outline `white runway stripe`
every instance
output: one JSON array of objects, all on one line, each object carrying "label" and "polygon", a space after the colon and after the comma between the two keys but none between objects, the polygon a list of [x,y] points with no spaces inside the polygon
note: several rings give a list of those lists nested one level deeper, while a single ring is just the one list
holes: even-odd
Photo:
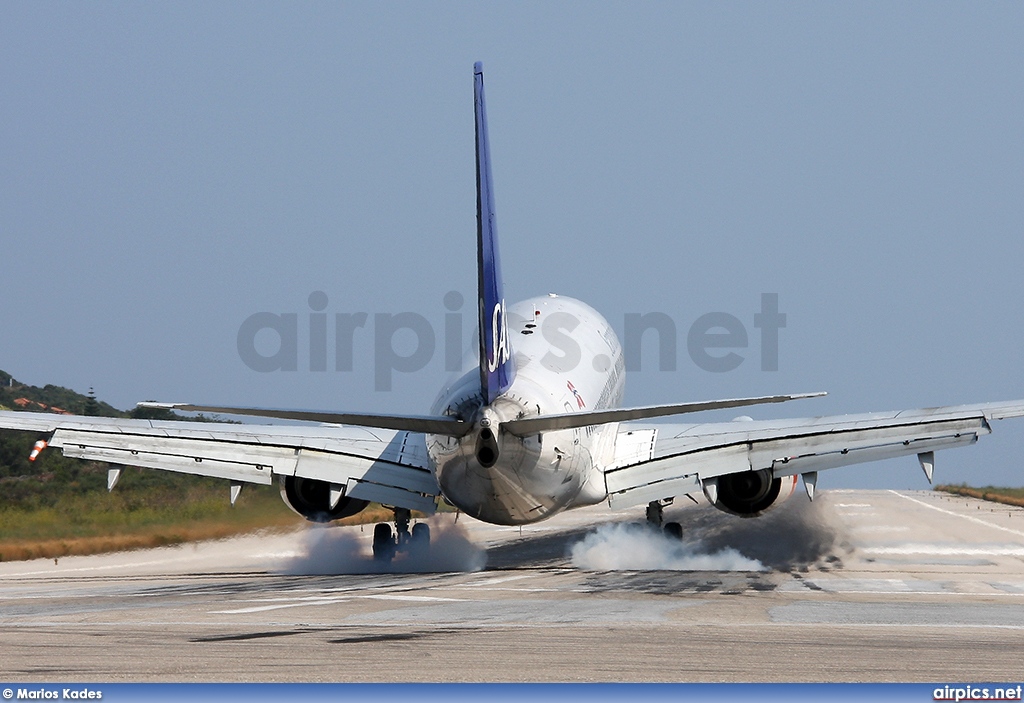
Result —
[{"label": "white runway stripe", "polygon": [[930,509],[946,514],[957,517],[998,530],[1024,537],[1024,532],[1005,527],[974,517],[951,511],[932,505],[920,500],[911,497],[894,490],[888,491],[900,497]]},{"label": "white runway stripe", "polygon": [[997,545],[976,547],[966,546],[949,546],[926,544],[908,544],[895,547],[877,547],[861,548],[857,551],[865,554],[880,555],[931,555],[954,556],[1024,556],[1024,546],[1016,545]]}]

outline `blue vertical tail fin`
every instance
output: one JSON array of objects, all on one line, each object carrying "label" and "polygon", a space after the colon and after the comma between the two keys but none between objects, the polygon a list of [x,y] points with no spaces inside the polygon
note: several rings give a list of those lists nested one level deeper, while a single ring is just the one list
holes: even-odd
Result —
[{"label": "blue vertical tail fin", "polygon": [[510,387],[515,377],[515,370],[507,326],[498,248],[484,91],[482,63],[478,62],[474,66],[477,204],[478,296],[481,388],[485,403],[489,405]]}]

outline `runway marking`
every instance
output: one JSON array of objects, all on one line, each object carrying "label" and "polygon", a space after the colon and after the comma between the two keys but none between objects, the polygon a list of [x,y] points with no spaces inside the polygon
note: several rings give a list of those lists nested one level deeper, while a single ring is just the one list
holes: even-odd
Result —
[{"label": "runway marking", "polygon": [[462,602],[467,599],[427,596],[418,596],[391,594],[369,594],[356,597],[366,599],[387,600],[421,602]]},{"label": "runway marking", "polygon": [[[853,591],[815,590],[807,588],[802,589],[784,588],[779,591],[789,594],[797,594],[801,597],[812,596],[833,596],[843,593],[855,593],[859,595],[884,595],[927,596],[931,598],[937,595],[983,597],[1024,597],[1024,592],[980,591],[883,591],[861,590]],[[699,595],[708,593],[703,591],[677,591],[681,593]]]},{"label": "runway marking", "polygon": [[955,556],[1024,556],[1024,546],[1012,545],[985,547],[970,547],[946,546],[923,544],[909,544],[898,547],[874,547],[857,549],[860,553],[883,555],[910,555],[917,554],[932,555]]},{"label": "runway marking", "polygon": [[[899,579],[846,579],[824,578],[809,578],[799,583],[810,590],[819,589],[833,593],[866,593],[885,594],[908,593],[939,593],[950,592],[945,587],[934,582],[910,581]],[[796,590],[785,586],[782,590],[789,591]]]},{"label": "runway marking", "polygon": [[415,602],[462,602],[466,599],[425,596],[418,596],[394,594],[369,594],[365,595],[355,595],[343,598],[331,597],[279,598],[262,599],[248,602],[269,602],[274,604],[224,610],[208,611],[212,614],[243,614],[298,607],[327,605],[346,602],[356,599],[364,599]]},{"label": "runway marking", "polygon": [[540,574],[521,574],[517,575],[498,577],[493,577],[481,580],[471,584],[466,585],[470,587],[495,585],[496,584],[535,577]]},{"label": "runway marking", "polygon": [[999,604],[921,603],[823,603],[819,601],[804,600],[781,606],[769,608],[768,615],[773,622],[791,622],[833,624],[865,624],[915,626],[929,626],[952,629],[967,626],[997,627],[1002,626],[1024,628],[1024,618],[1018,604],[1005,603]]},{"label": "runway marking", "polygon": [[209,611],[212,614],[242,614],[268,611],[282,609],[309,606],[327,605],[346,602],[349,599],[321,599],[319,600],[311,600],[300,602],[285,603],[266,606],[258,606],[245,608],[225,610]]},{"label": "runway marking", "polygon": [[907,500],[933,510],[946,514],[957,517],[985,526],[1013,534],[1024,538],[1024,532],[1005,527],[974,517],[951,511],[932,505],[920,500],[911,497],[894,490],[890,490],[889,492]]},{"label": "runway marking", "polygon": [[172,563],[182,561],[185,557],[174,558],[139,562],[125,563],[88,567],[64,568],[55,565],[55,568],[42,571],[22,572],[18,571],[14,571],[2,575],[9,577],[16,577],[41,575],[58,576],[67,573],[130,568],[132,569],[142,566],[148,566]]},{"label": "runway marking", "polygon": [[468,590],[473,591],[502,592],[519,592],[530,593],[553,592],[582,592],[586,593],[590,591],[584,589],[575,589],[553,588],[536,587],[532,588],[526,587],[486,587],[464,586],[453,586],[451,590]]}]

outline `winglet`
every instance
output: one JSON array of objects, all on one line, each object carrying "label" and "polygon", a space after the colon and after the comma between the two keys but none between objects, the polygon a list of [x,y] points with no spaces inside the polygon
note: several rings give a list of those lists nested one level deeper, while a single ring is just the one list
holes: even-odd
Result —
[{"label": "winglet", "polygon": [[499,258],[484,90],[482,63],[477,61],[474,65],[474,93],[475,113],[478,249],[478,298],[481,388],[486,404],[490,404],[510,387],[516,376],[508,333]]}]

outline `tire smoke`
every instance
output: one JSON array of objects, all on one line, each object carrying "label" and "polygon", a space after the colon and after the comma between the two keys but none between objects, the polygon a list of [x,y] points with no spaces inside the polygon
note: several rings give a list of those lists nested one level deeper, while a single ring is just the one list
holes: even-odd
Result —
[{"label": "tire smoke", "polygon": [[796,496],[759,517],[746,519],[727,514],[707,505],[685,508],[666,515],[666,519],[681,522],[685,536],[682,542],[642,523],[621,523],[602,526],[569,548],[571,561],[578,568],[591,570],[786,571],[813,567],[842,568],[842,558],[852,550],[832,509],[831,500],[825,492],[820,492],[813,503],[802,496]]},{"label": "tire smoke", "polygon": [[602,526],[579,542],[571,546],[570,555],[573,565],[580,569],[602,571],[633,570],[714,571],[765,571],[765,567],[759,561],[746,557],[731,547],[711,553],[702,552],[700,543],[682,542],[646,525],[634,523],[620,523]]},{"label": "tire smoke", "polygon": [[689,537],[699,540],[708,550],[733,549],[750,558],[758,560],[771,569],[783,571],[807,568],[827,563],[833,568],[842,568],[842,558],[853,549],[844,535],[844,529],[835,514],[831,497],[827,491],[820,491],[812,503],[803,495],[795,496],[760,517],[744,519],[723,513],[711,507],[696,508],[690,512],[693,517],[683,523]]},{"label": "tire smoke", "polygon": [[407,552],[401,551],[390,561],[375,560],[371,554],[369,536],[350,527],[313,527],[306,533],[303,553],[286,564],[281,572],[290,575],[327,575],[405,573],[470,572],[482,570],[486,563],[486,551],[469,541],[464,529],[439,515],[424,521],[431,526],[431,541],[429,547],[423,551]]}]

